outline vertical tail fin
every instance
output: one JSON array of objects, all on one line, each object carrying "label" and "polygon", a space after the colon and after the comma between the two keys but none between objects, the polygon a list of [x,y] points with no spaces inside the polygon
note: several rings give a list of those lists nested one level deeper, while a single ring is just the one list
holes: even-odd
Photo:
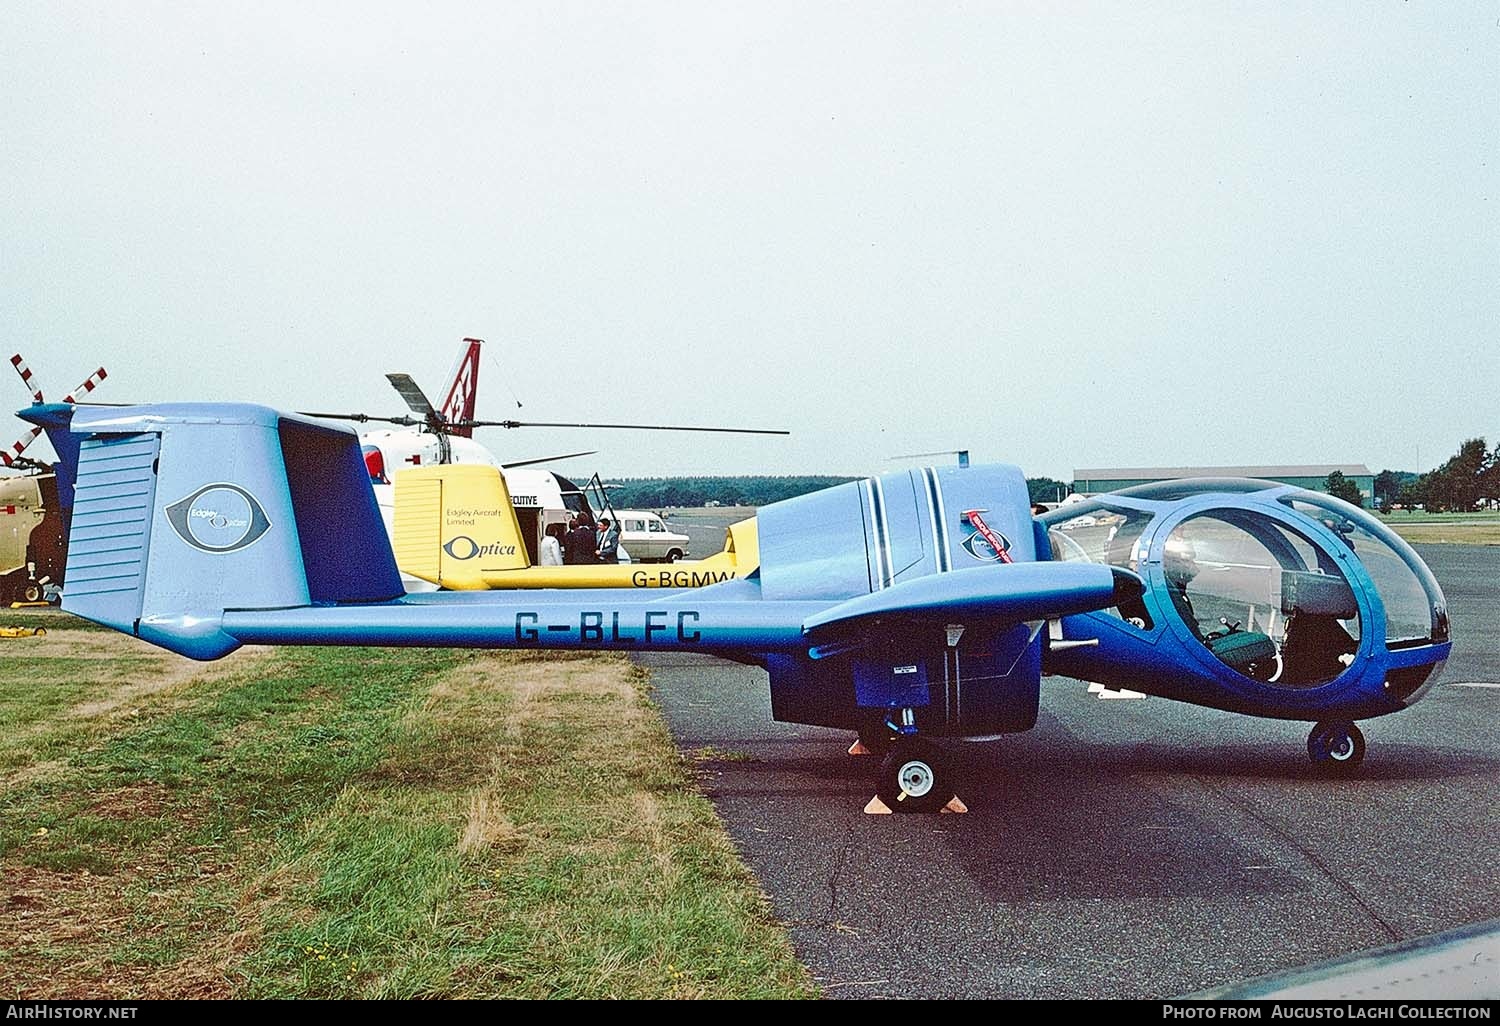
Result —
[{"label": "vertical tail fin", "polygon": [[396,475],[394,524],[395,554],[402,571],[450,590],[484,590],[486,572],[525,569],[531,565],[519,522],[502,475],[497,468],[480,465],[456,464],[403,470]]},{"label": "vertical tail fin", "polygon": [[[465,337],[458,361],[452,374],[448,389],[438,411],[449,424],[474,420],[476,401],[480,351],[483,340]],[[472,427],[453,428],[451,433],[463,437],[472,437]]]},{"label": "vertical tail fin", "polygon": [[354,432],[244,404],[172,404],[120,408],[36,406],[21,415],[48,428],[61,453],[71,446],[76,479],[67,563],[64,609],[195,658],[217,658],[240,644],[220,629],[223,611],[384,600],[404,594]]}]

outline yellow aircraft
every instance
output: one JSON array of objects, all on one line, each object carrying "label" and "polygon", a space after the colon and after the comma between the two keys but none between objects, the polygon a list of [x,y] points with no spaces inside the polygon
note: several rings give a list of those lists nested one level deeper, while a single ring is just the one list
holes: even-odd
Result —
[{"label": "yellow aircraft", "polygon": [[412,468],[395,474],[394,549],[400,571],[450,590],[574,588],[694,588],[750,575],[759,565],[758,540],[755,517],[729,526],[723,551],[706,559],[658,565],[616,564],[541,566],[530,562],[541,538],[525,538],[500,469],[484,465],[450,464]]}]

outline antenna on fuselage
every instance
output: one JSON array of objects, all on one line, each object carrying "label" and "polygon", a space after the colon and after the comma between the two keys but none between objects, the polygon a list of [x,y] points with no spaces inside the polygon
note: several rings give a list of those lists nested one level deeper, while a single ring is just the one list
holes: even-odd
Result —
[{"label": "antenna on fuselage", "polygon": [[910,454],[887,457],[891,460],[921,458],[943,455],[956,455],[959,468],[968,468],[970,464],[970,455],[969,450],[945,450],[916,454]]}]

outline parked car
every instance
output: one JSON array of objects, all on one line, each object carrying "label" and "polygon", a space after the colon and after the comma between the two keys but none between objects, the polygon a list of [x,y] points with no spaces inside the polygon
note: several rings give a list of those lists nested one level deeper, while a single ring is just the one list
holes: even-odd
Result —
[{"label": "parked car", "polygon": [[620,525],[620,541],[635,562],[674,562],[689,555],[689,537],[671,531],[659,515],[651,512],[632,510],[616,510],[616,515]]}]

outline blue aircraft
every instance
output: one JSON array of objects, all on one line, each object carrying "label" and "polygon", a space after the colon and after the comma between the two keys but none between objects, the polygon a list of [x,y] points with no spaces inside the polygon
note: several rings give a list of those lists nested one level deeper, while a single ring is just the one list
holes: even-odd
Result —
[{"label": "blue aircraft", "polygon": [[21,415],[48,428],[66,470],[76,470],[64,609],[197,660],[219,658],[245,644],[442,646],[706,652],[766,668],[775,719],[855,730],[868,747],[884,753],[876,793],[901,811],[934,811],[952,799],[951,768],[933,738],[985,738],[1029,729],[1037,719],[1041,676],[1047,672],[1243,714],[1313,722],[1307,752],[1318,766],[1345,772],[1360,764],[1366,746],[1354,721],[1402,710],[1426,693],[1451,649],[1445,600],[1431,572],[1409,546],[1368,513],[1323,494],[1263,481],[1196,480],[1144,486],[1033,516],[1021,471],[1010,465],[899,471],[775,504],[759,511],[760,568],[746,578],[695,590],[498,591],[404,594],[354,432],[259,406],[239,404],[167,404],[116,408],[36,405]]}]

